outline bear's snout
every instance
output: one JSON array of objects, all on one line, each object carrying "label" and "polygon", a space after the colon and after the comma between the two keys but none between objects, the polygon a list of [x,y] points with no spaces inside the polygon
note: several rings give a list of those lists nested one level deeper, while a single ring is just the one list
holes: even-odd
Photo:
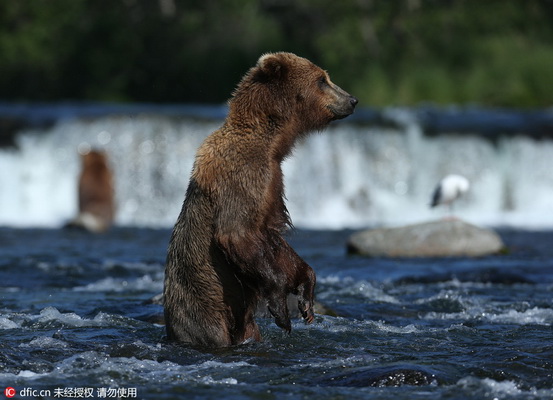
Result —
[{"label": "bear's snout", "polygon": [[355,107],[358,103],[358,99],[336,86],[336,90],[338,95],[337,101],[329,106],[330,109],[334,115],[334,119],[341,119],[346,117],[350,115],[354,112]]}]

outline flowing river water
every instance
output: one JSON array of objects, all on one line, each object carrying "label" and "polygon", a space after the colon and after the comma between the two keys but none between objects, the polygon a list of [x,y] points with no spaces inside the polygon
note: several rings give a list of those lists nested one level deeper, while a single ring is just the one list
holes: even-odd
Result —
[{"label": "flowing river water", "polygon": [[[553,399],[553,207],[552,140],[531,136],[533,124],[519,126],[514,115],[500,113],[500,132],[491,138],[470,129],[462,113],[434,119],[434,126],[461,119],[447,134],[429,135],[430,124],[413,111],[386,110],[372,123],[360,119],[333,124],[326,132],[302,140],[284,166],[289,211],[298,229],[288,237],[297,252],[311,264],[318,275],[317,300],[331,312],[317,315],[312,326],[295,320],[291,335],[284,334],[270,319],[259,318],[264,341],[211,352],[166,342],[159,319],[163,307],[148,301],[162,291],[165,256],[171,228],[180,210],[196,148],[207,135],[221,124],[225,108],[193,109],[122,107],[0,106],[0,115],[28,119],[25,125],[10,136],[3,136],[0,154],[0,389],[16,398],[265,399],[392,399]],[[346,242],[353,229],[420,222],[441,217],[444,213],[427,208],[434,185],[446,173],[460,173],[471,180],[471,191],[457,204],[456,215],[474,224],[496,227],[508,248],[508,253],[484,258],[384,259],[346,256]],[[77,212],[78,151],[95,148],[106,150],[115,176],[117,204],[116,227],[101,236],[59,228]]]}]

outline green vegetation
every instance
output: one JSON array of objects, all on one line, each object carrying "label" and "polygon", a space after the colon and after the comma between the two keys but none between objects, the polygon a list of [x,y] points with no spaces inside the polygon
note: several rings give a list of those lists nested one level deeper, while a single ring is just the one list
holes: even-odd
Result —
[{"label": "green vegetation", "polygon": [[152,0],[19,0],[0,2],[0,101],[100,100],[105,101],[177,102],[224,102],[241,76],[263,52],[285,50],[307,57],[329,70],[334,81],[359,97],[365,106],[414,105],[425,101],[438,104],[473,103],[492,106],[545,107],[552,105],[553,72],[553,2],[545,0]]}]

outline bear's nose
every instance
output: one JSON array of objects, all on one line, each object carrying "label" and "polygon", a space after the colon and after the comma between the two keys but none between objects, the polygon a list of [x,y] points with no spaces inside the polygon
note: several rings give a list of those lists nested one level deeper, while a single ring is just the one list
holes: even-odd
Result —
[{"label": "bear's nose", "polygon": [[352,106],[356,106],[358,103],[358,99],[356,97],[352,96],[350,96],[350,102]]}]

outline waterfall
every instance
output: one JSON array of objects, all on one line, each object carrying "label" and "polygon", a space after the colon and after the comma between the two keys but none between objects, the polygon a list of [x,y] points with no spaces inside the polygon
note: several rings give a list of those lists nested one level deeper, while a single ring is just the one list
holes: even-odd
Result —
[{"label": "waterfall", "polygon": [[[287,203],[294,225],[305,228],[356,228],[379,225],[398,225],[440,218],[447,215],[447,209],[429,209],[432,191],[439,180],[448,173],[462,174],[471,181],[470,192],[455,205],[455,216],[480,225],[532,228],[553,228],[553,175],[551,171],[553,141],[520,134],[499,135],[492,140],[484,136],[467,132],[427,135],[417,113],[407,110],[389,109],[384,111],[387,124],[364,123],[355,119],[335,122],[325,132],[312,134],[298,143],[293,153],[283,164]],[[50,124],[30,125],[13,135],[14,146],[0,147],[0,226],[31,227],[59,227],[77,213],[77,181],[80,170],[79,150],[93,148],[106,150],[114,173],[117,207],[116,224],[126,226],[169,227],[173,225],[181,208],[196,149],[207,135],[221,125],[221,116],[209,118],[170,113],[122,112],[54,119]]]}]

